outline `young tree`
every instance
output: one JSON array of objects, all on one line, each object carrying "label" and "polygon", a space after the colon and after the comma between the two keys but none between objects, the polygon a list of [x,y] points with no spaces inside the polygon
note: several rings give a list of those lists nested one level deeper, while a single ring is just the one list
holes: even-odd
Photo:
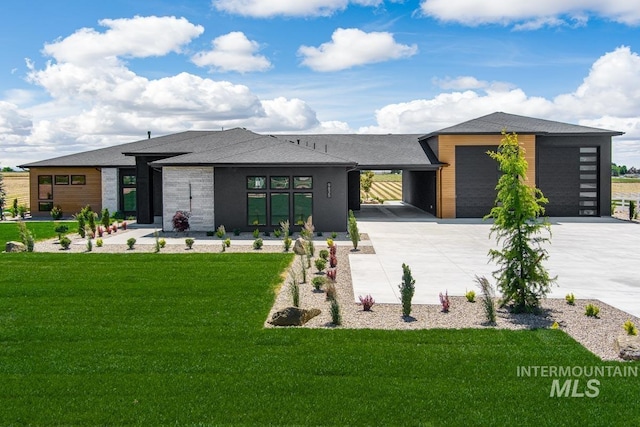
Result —
[{"label": "young tree", "polygon": [[503,138],[497,152],[488,151],[488,154],[499,163],[500,169],[503,173],[496,187],[497,192],[496,205],[485,218],[494,218],[490,236],[496,235],[497,243],[502,245],[502,249],[493,249],[489,251],[490,259],[498,264],[499,268],[493,273],[503,297],[502,305],[512,304],[515,312],[534,311],[539,307],[539,300],[547,295],[555,279],[550,277],[542,262],[548,259],[548,252],[541,246],[548,241],[551,234],[550,223],[540,218],[544,213],[544,206],[548,201],[540,190],[525,183],[525,179],[528,165],[524,155],[524,148],[520,146],[516,133],[508,134],[503,130]]},{"label": "young tree", "polygon": [[365,171],[361,173],[360,180],[361,187],[367,199],[371,198],[370,197],[370,192],[373,182],[374,174],[373,172],[369,170],[370,171]]},{"label": "young tree", "polygon": [[5,203],[6,199],[6,192],[3,179],[3,176],[0,172],[0,219],[3,220],[5,219],[4,212]]}]

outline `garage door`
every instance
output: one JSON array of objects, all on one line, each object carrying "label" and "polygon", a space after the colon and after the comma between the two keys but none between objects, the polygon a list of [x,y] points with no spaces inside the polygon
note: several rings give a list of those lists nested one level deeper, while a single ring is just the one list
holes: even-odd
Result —
[{"label": "garage door", "polygon": [[537,152],[537,186],[549,201],[546,207],[546,215],[562,217],[579,216],[594,216],[598,214],[599,198],[598,179],[598,147],[561,147],[539,145]]},{"label": "garage door", "polygon": [[494,205],[496,196],[495,188],[500,175],[497,162],[487,155],[487,151],[494,151],[497,146],[456,146],[456,217],[463,218],[480,218],[488,214]]}]

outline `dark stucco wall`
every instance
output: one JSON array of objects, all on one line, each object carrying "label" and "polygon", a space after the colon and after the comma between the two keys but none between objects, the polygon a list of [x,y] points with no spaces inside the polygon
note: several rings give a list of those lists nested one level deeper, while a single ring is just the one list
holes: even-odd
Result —
[{"label": "dark stucco wall", "polygon": [[[547,148],[553,152],[553,147],[599,147],[599,208],[600,216],[607,216],[611,215],[611,171],[611,136],[536,136],[536,151]],[[545,167],[540,161],[537,155],[536,170],[537,181],[539,181],[540,173],[544,173]]]},{"label": "dark stucco wall", "polygon": [[[247,176],[313,176],[313,189],[304,191],[313,193],[313,221],[316,231],[330,232],[334,231],[338,232],[346,230],[348,202],[347,172],[346,168],[330,167],[299,167],[287,168],[277,167],[250,168],[214,167],[214,199],[215,209],[214,213],[216,226],[224,225],[227,230],[239,229],[243,231],[251,231],[256,228],[247,224],[247,192],[258,192],[262,190],[247,190]],[[273,231],[273,226],[259,227],[265,230]],[[329,198],[327,183],[331,183],[331,193]],[[292,225],[291,229],[296,231],[300,228]]]},{"label": "dark stucco wall", "polygon": [[404,170],[402,176],[403,201],[430,213],[436,215],[436,171],[416,171]]}]

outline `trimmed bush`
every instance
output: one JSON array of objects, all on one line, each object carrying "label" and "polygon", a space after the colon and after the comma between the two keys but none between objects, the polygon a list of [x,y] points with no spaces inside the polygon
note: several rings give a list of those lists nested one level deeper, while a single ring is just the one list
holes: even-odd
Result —
[{"label": "trimmed bush", "polygon": [[327,263],[325,259],[321,258],[317,258],[314,262],[316,268],[318,272],[322,272],[325,268]]},{"label": "trimmed bush", "polygon": [[263,240],[260,238],[256,238],[253,243],[253,248],[256,250],[258,250],[262,248],[263,244]]},{"label": "trimmed bush", "polygon": [[186,238],[185,240],[185,244],[188,249],[192,249],[194,242],[195,242],[193,238]]},{"label": "trimmed bush", "polygon": [[323,286],[324,286],[325,282],[325,278],[321,276],[317,276],[319,277],[314,277],[312,280],[312,284],[314,288],[316,291],[320,291]]},{"label": "trimmed bush", "polygon": [[412,298],[415,292],[415,280],[412,276],[411,271],[409,266],[403,263],[402,266],[403,272],[402,281],[399,287],[401,295],[402,306],[402,310],[403,316],[407,317],[410,316],[411,310],[411,304]]},{"label": "trimmed bush", "polygon": [[184,232],[188,231],[190,227],[189,223],[190,213],[185,211],[177,211],[172,218],[172,222],[174,230],[178,232]]},{"label": "trimmed bush", "polygon": [[475,302],[475,298],[476,294],[475,291],[471,290],[470,290],[465,293],[465,296],[468,302],[473,303]]},{"label": "trimmed bush", "polygon": [[132,250],[133,249],[136,242],[136,239],[134,238],[129,238],[126,243],[127,243],[128,249]]},{"label": "trimmed bush", "polygon": [[64,250],[68,250],[71,244],[71,240],[68,237],[64,236],[60,239],[59,243]]}]

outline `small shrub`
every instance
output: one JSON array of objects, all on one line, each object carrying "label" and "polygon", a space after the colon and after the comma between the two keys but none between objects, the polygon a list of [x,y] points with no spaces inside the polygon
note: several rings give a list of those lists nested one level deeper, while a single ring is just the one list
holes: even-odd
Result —
[{"label": "small shrub", "polygon": [[321,231],[317,231],[316,234],[317,237],[321,237],[323,236],[323,232]]},{"label": "small shrub", "polygon": [[240,232],[241,233],[240,229],[236,228],[234,228],[233,233],[234,236],[240,236]]},{"label": "small shrub", "polygon": [[53,220],[60,220],[63,216],[63,212],[60,206],[54,206],[50,212],[50,214]]},{"label": "small shrub", "polygon": [[25,245],[27,252],[33,252],[35,244],[35,239],[33,233],[29,230],[24,222],[20,220],[17,223],[20,238],[21,242]]},{"label": "small shrub", "polygon": [[450,300],[448,296],[448,291],[445,291],[445,294],[440,293],[439,295],[440,303],[442,307],[442,311],[445,313],[448,313],[450,308]]},{"label": "small shrub", "polygon": [[565,296],[566,303],[569,305],[575,305],[575,297],[573,293],[570,293]]},{"label": "small shrub", "polygon": [[636,213],[636,202],[632,200],[630,200],[629,203],[629,220],[632,221],[635,219]]},{"label": "small shrub", "polygon": [[127,243],[128,249],[132,250],[133,249],[136,242],[136,239],[132,237],[133,238],[129,238],[126,243]]},{"label": "small shrub", "polygon": [[216,236],[221,239],[223,239],[226,235],[226,230],[224,225],[220,225],[217,229],[216,232]]},{"label": "small shrub", "polygon": [[473,303],[475,302],[475,298],[476,294],[475,291],[471,290],[470,290],[465,293],[465,296],[468,302]]},{"label": "small shrub", "polygon": [[56,232],[58,236],[58,240],[60,240],[62,236],[68,232],[69,228],[67,225],[63,224],[56,226],[55,231]]},{"label": "small shrub", "polygon": [[348,225],[348,231],[350,239],[353,245],[354,250],[357,250],[358,244],[360,240],[360,236],[356,218],[355,217],[352,210],[349,210]]},{"label": "small shrub", "polygon": [[127,222],[125,221],[123,221],[121,225],[123,230],[127,230]]},{"label": "small shrub", "polygon": [[338,264],[337,258],[335,255],[331,255],[329,259],[329,264],[331,268],[333,268],[337,267],[337,262]]},{"label": "small shrub", "polygon": [[96,240],[96,246],[98,247],[102,247],[103,245],[103,239],[99,238],[97,239]]},{"label": "small shrub", "polygon": [[213,237],[215,234],[215,232],[210,230],[208,231],[206,231],[206,236],[209,237]]},{"label": "small shrub", "polygon": [[111,221],[109,210],[106,208],[102,210],[101,217],[101,223],[104,227],[106,229],[110,227]]},{"label": "small shrub", "polygon": [[185,211],[177,211],[172,218],[173,229],[178,232],[184,232],[188,231],[190,227],[189,223],[190,213]]},{"label": "small shrub", "polygon": [[334,282],[335,282],[337,274],[337,268],[332,268],[328,269],[326,274],[328,278]]},{"label": "small shrub", "polygon": [[90,236],[88,239],[87,237],[86,247],[88,252],[91,252],[93,248],[93,244],[92,239]]},{"label": "small shrub", "polygon": [[329,283],[325,285],[325,289],[326,299],[328,301],[332,301],[336,299],[337,291],[335,286],[333,283]]},{"label": "small shrub", "polygon": [[326,241],[327,245],[327,247],[331,247],[335,245],[334,239],[330,238],[329,237]]},{"label": "small shrub", "polygon": [[260,238],[256,238],[253,243],[253,248],[256,250],[258,250],[262,248],[263,244],[263,240]]},{"label": "small shrub", "polygon": [[364,297],[360,296],[359,297],[360,302],[363,307],[363,311],[371,311],[372,306],[375,304],[375,300],[373,298],[369,293],[368,295]]},{"label": "small shrub", "polygon": [[292,243],[292,239],[288,236],[283,239],[283,244],[285,252],[287,252],[290,250]]},{"label": "small shrub", "polygon": [[325,278],[321,276],[317,276],[319,277],[314,277],[312,280],[312,284],[314,288],[316,291],[320,291],[323,286],[324,286],[325,282]]},{"label": "small shrub", "polygon": [[337,326],[341,325],[342,321],[341,313],[340,311],[340,307],[336,299],[332,299],[331,301],[330,310],[332,321],[333,324]]},{"label": "small shrub", "polygon": [[300,303],[300,290],[298,282],[296,279],[293,279],[292,284],[291,282],[290,290],[292,298],[292,302],[294,307],[299,307]]},{"label": "small shrub", "polygon": [[161,249],[159,239],[159,235],[158,231],[154,231],[154,241],[155,239],[154,248],[154,253],[159,253]]},{"label": "small shrub", "polygon": [[230,238],[226,238],[224,241],[224,246],[227,247],[227,248],[231,246],[231,240]]},{"label": "small shrub", "polygon": [[186,238],[185,240],[185,244],[188,249],[192,249],[194,243],[194,239],[192,238]]},{"label": "small shrub", "polygon": [[27,206],[23,205],[19,205],[18,208],[18,215],[19,217],[24,219],[28,210]]},{"label": "small shrub", "polygon": [[325,260],[326,261],[328,260],[329,256],[329,251],[325,249],[321,249],[323,250],[320,250],[318,255],[319,255],[320,258]]},{"label": "small shrub", "polygon": [[159,243],[160,248],[164,248],[166,245],[166,240],[164,238],[160,238],[162,239],[159,239],[158,243]]},{"label": "small shrub", "polygon": [[629,319],[623,324],[623,327],[627,333],[628,335],[632,335],[634,336],[638,334],[638,331],[634,323]]},{"label": "small shrub", "polygon": [[257,239],[258,238],[260,234],[260,230],[257,228],[253,231],[253,235],[254,239]]},{"label": "small shrub", "polygon": [[559,329],[559,325],[557,321],[553,321],[555,322],[552,324],[550,328],[556,330],[554,329]]},{"label": "small shrub", "polygon": [[321,272],[325,269],[327,261],[325,259],[321,258],[316,258],[314,264],[315,262],[315,266],[318,272]]},{"label": "small shrub", "polygon": [[70,245],[71,245],[71,241],[68,237],[64,236],[60,240],[59,242],[62,248],[66,250],[69,249]]},{"label": "small shrub", "polygon": [[274,233],[273,231],[274,237],[279,238],[281,237],[282,233],[281,229],[274,229]]},{"label": "small shrub", "polygon": [[334,241],[337,238],[338,234],[336,232],[332,232],[331,235],[331,237]]},{"label": "small shrub", "polygon": [[415,280],[412,276],[411,271],[409,266],[403,263],[402,266],[403,272],[402,281],[399,287],[401,295],[402,306],[402,310],[403,316],[408,317],[411,312],[411,303],[415,290]]},{"label": "small shrub", "polygon": [[263,233],[264,238],[265,237],[269,237],[270,236],[270,232],[267,230],[266,229]]},{"label": "small shrub", "polygon": [[600,310],[598,306],[595,305],[590,303],[586,305],[585,310],[585,315],[589,317],[596,317],[597,319]]},{"label": "small shrub", "polygon": [[496,324],[496,311],[494,299],[494,291],[492,286],[486,278],[482,277],[476,276],[476,281],[477,281],[482,293],[482,299],[483,307],[486,319],[489,324]]}]

